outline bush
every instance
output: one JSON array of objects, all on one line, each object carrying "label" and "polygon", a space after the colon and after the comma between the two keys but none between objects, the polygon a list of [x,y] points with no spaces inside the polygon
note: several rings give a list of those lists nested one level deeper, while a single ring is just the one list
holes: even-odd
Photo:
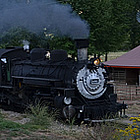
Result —
[{"label": "bush", "polygon": [[81,136],[80,134],[79,139],[84,140],[113,140],[113,137],[116,133],[116,128],[120,127],[120,125],[114,121],[115,122],[109,122],[99,123],[95,123],[90,126],[86,124],[83,126]]},{"label": "bush", "polygon": [[140,115],[137,117],[132,117],[128,120],[132,121],[132,124],[128,124],[128,127],[124,129],[118,129],[118,131],[121,135],[122,137],[121,138],[116,136],[117,139],[119,140],[123,138],[125,140],[140,140],[140,126],[138,124],[140,121]]},{"label": "bush", "polygon": [[40,104],[40,103],[35,104],[37,105],[30,105],[29,110],[30,108],[29,118],[31,119],[30,123],[33,125],[38,125],[42,127],[47,128],[49,126],[50,126],[56,115],[56,114],[51,111],[49,111],[48,107]]}]

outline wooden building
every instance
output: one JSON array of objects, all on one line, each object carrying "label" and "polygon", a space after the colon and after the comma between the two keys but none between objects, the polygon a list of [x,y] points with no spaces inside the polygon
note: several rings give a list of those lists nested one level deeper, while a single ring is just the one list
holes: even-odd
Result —
[{"label": "wooden building", "polygon": [[140,46],[139,46],[135,48],[121,56],[116,59],[104,62],[104,64],[109,65],[107,66],[111,67],[112,72],[111,76],[113,81],[114,80],[117,84],[117,82],[120,83],[125,83],[127,85],[140,85]]}]

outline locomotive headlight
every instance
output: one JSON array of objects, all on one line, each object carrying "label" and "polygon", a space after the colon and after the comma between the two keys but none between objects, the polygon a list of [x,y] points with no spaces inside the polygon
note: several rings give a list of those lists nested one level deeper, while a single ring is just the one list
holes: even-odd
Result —
[{"label": "locomotive headlight", "polygon": [[67,105],[71,104],[72,100],[70,97],[65,97],[64,99],[64,103]]},{"label": "locomotive headlight", "polygon": [[94,59],[94,65],[99,65],[100,63],[100,59],[96,59],[95,61]]}]

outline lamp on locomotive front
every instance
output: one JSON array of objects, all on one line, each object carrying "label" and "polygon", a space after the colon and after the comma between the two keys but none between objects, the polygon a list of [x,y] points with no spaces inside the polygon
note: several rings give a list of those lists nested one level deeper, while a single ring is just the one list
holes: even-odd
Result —
[{"label": "lamp on locomotive front", "polygon": [[87,49],[89,45],[89,43],[88,39],[75,39],[75,43],[77,48],[77,59],[79,62],[83,62],[87,61]]}]

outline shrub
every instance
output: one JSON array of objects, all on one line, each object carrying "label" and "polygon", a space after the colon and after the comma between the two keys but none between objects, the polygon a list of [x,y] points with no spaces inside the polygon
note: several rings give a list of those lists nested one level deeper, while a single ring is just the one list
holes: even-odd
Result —
[{"label": "shrub", "polygon": [[116,132],[116,130],[115,132],[116,128],[120,127],[118,123],[117,124],[115,120],[114,122],[109,122],[99,123],[95,123],[91,125],[92,126],[86,124],[84,125],[83,126],[81,136],[80,134],[79,139],[84,140],[113,140],[113,137]]},{"label": "shrub", "polygon": [[[120,135],[126,140],[140,140],[140,125],[139,127],[138,122],[140,122],[140,115],[137,117],[132,117],[131,116],[130,121],[132,121],[132,124],[128,124],[128,127],[124,129],[118,129],[118,132],[122,134]],[[119,136],[118,139],[119,140]]]},{"label": "shrub", "polygon": [[30,123],[33,125],[38,125],[42,127],[47,128],[49,125],[50,127],[50,125],[54,119],[56,115],[56,114],[51,111],[49,111],[48,107],[40,104],[40,103],[35,104],[37,105],[30,105],[29,110],[30,108],[30,113],[28,113],[31,120]]}]

